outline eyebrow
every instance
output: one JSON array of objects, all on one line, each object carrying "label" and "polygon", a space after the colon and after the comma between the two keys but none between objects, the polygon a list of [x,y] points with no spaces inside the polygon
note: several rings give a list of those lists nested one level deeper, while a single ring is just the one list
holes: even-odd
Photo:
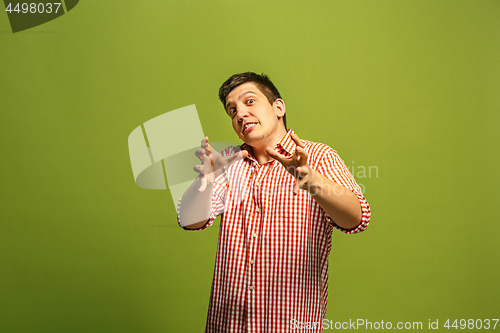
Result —
[{"label": "eyebrow", "polygon": [[[237,100],[241,99],[244,95],[249,94],[253,94],[258,95],[253,91],[249,90],[244,92],[238,96]],[[227,102],[225,108],[227,112],[227,109],[230,104],[231,103]]]}]

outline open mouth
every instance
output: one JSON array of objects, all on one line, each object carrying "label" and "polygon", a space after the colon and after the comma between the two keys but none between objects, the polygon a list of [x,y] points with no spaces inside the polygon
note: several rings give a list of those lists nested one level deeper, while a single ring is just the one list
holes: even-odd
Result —
[{"label": "open mouth", "polygon": [[244,125],[243,129],[243,133],[246,133],[252,129],[257,123],[248,123]]}]

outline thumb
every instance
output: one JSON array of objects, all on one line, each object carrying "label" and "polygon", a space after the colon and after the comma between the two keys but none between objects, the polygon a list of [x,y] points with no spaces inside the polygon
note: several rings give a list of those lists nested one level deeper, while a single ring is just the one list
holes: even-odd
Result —
[{"label": "thumb", "polygon": [[247,150],[241,149],[243,150],[236,150],[235,148],[235,153],[228,157],[227,161],[230,163],[231,163],[238,159],[245,159],[248,155],[249,154]]},{"label": "thumb", "polygon": [[241,153],[240,151],[242,159],[245,159],[249,154],[250,153],[246,150],[242,150]]}]

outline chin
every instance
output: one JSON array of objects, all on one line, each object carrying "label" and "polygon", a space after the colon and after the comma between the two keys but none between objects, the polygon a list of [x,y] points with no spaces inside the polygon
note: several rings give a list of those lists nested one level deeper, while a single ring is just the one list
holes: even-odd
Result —
[{"label": "chin", "polygon": [[262,136],[258,136],[252,135],[250,136],[244,136],[241,138],[245,143],[249,144],[253,142],[254,143],[262,139],[264,137]]}]

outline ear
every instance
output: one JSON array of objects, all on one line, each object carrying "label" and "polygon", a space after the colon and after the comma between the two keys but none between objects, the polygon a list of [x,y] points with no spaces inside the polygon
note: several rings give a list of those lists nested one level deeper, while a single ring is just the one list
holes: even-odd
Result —
[{"label": "ear", "polygon": [[286,111],[286,107],[284,101],[280,98],[279,98],[273,102],[273,105],[275,108],[277,116],[281,118],[282,117],[285,115]]}]

